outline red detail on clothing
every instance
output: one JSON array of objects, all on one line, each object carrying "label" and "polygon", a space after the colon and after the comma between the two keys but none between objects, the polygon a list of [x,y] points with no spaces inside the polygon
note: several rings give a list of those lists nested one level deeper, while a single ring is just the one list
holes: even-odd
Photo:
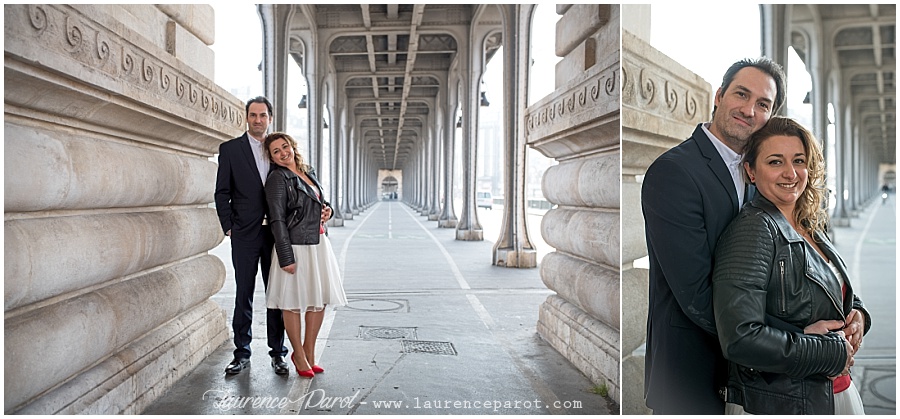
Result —
[{"label": "red detail on clothing", "polygon": [[[841,376],[837,378],[833,381],[833,394],[837,394],[842,392],[848,389],[851,383],[851,378],[849,374],[845,376]],[[846,285],[842,285],[842,296],[845,297],[846,293]]]}]

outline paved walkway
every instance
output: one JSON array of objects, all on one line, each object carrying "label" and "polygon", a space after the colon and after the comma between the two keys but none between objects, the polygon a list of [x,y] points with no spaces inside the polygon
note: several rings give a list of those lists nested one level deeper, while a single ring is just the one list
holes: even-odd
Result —
[{"label": "paved walkway", "polygon": [[[607,397],[596,394],[592,383],[535,333],[539,305],[552,293],[540,281],[539,269],[510,269],[491,266],[492,242],[456,242],[454,229],[440,229],[397,201],[381,201],[340,228],[331,229],[330,238],[342,268],[349,305],[328,311],[319,339],[317,361],[327,371],[311,380],[299,378],[294,371],[288,377],[275,375],[269,365],[265,336],[263,287],[259,276],[255,301],[251,369],[235,376],[225,376],[224,367],[232,358],[233,343],[227,342],[143,413],[148,414],[608,414],[619,414],[619,407]],[[228,270],[224,288],[212,298],[226,310],[230,322],[233,308],[234,284],[228,239],[211,252],[223,259]],[[480,220],[501,217],[498,211],[480,210]]]},{"label": "paved walkway", "polygon": [[851,374],[861,393],[867,414],[896,414],[896,303],[897,299],[896,276],[897,271],[896,260],[896,217],[897,213],[896,196],[892,194],[884,204],[880,197],[867,206],[857,217],[852,219],[850,227],[839,227],[834,230],[835,245],[848,267],[854,290],[860,295],[872,317],[873,325],[863,342],[863,347],[857,355]]}]

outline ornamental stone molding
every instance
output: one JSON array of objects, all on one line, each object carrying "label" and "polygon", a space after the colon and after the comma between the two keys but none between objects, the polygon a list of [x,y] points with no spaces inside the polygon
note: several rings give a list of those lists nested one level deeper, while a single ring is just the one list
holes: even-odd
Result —
[{"label": "ornamental stone molding", "polygon": [[[68,79],[95,83],[101,91],[115,98],[138,99],[138,103],[121,104],[121,106],[145,107],[154,112],[171,113],[178,117],[214,126],[218,129],[236,134],[242,131],[245,124],[242,105],[212,82],[174,58],[164,50],[145,42],[126,27],[108,28],[81,12],[79,6],[59,5],[4,5],[6,61],[18,61],[30,66],[47,69]],[[7,102],[18,104],[17,96],[6,93]],[[6,84],[5,89],[15,88],[15,85]],[[214,143],[206,146],[215,150]],[[111,126],[120,125],[109,120]],[[67,116],[80,117],[74,113]]]}]

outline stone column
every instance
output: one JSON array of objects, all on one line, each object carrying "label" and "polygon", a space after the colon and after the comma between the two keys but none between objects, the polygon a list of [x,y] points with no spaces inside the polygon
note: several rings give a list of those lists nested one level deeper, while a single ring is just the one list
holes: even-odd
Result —
[{"label": "stone column", "polygon": [[442,87],[446,92],[447,99],[444,103],[443,118],[444,122],[442,128],[444,152],[442,158],[442,169],[444,174],[443,185],[442,184],[444,200],[441,215],[438,221],[439,228],[455,228],[458,222],[454,209],[453,196],[454,168],[456,110],[458,103],[457,99],[458,91],[456,87],[458,83],[458,77],[452,74],[450,74],[448,83]]},{"label": "stone column", "polygon": [[209,299],[224,284],[224,263],[207,253],[224,239],[212,203],[217,164],[210,160],[223,140],[239,135],[245,126],[243,103],[213,83],[213,11],[210,6],[94,5],[4,5],[4,49],[4,241],[4,413],[14,414],[137,414],[230,337],[225,312]]},{"label": "stone column", "polygon": [[[263,51],[262,65],[264,96],[273,104],[273,120],[269,132],[280,131],[285,131],[287,124],[287,106],[292,106],[286,103],[287,68],[289,58],[288,52],[289,26],[295,11],[291,5],[267,5],[263,4],[257,6],[263,29]],[[313,88],[310,88],[310,97],[308,109],[313,110],[315,106]],[[314,121],[310,118],[310,127]],[[309,156],[304,156],[309,163]],[[304,140],[298,138],[298,142]]]},{"label": "stone column", "polygon": [[640,198],[641,182],[648,166],[662,153],[688,138],[698,124],[708,120],[712,107],[712,88],[702,78],[653,48],[624,29],[622,35],[623,58],[622,69],[623,86],[622,91],[622,212],[623,216],[622,261],[623,311],[622,328],[623,414],[650,414],[650,410],[645,406],[643,397],[644,369],[644,348],[646,333],[649,276],[644,221],[642,215]]},{"label": "stone column", "polygon": [[523,113],[527,104],[526,90],[528,85],[528,70],[530,66],[530,29],[528,16],[534,11],[535,6],[529,5],[506,4],[499,6],[504,22],[503,31],[504,49],[503,54],[504,74],[504,167],[503,171],[504,183],[504,216],[499,237],[493,248],[493,265],[514,268],[532,268],[537,266],[537,253],[529,238],[526,224],[525,189],[526,150]]},{"label": "stone column", "polygon": [[423,128],[428,134],[432,152],[431,153],[432,169],[430,172],[429,180],[431,193],[430,202],[430,210],[427,215],[429,221],[438,221],[441,213],[440,194],[439,189],[441,173],[440,155],[441,149],[439,130],[439,125],[437,122],[437,113],[433,106],[427,117],[427,122]]},{"label": "stone column", "polygon": [[[467,241],[483,241],[483,230],[478,220],[475,198],[476,189],[478,117],[479,104],[478,99],[478,94],[481,77],[483,70],[483,44],[486,33],[471,35],[468,44],[460,44],[459,54],[463,57],[461,66],[462,96],[462,142],[461,146],[462,176],[462,207],[456,229],[456,240]],[[481,7],[492,7],[496,7],[491,5]]]},{"label": "stone column", "polygon": [[346,133],[345,129],[346,125],[346,112],[342,111],[344,102],[343,98],[338,98],[339,104],[336,108],[337,111],[333,118],[330,138],[329,139],[331,145],[330,158],[331,174],[330,179],[325,180],[329,183],[330,195],[327,199],[332,203],[333,213],[332,219],[328,221],[330,226],[343,226],[344,222],[339,199],[341,180],[346,177],[341,168],[341,160],[342,140]]},{"label": "stone column", "polygon": [[355,119],[352,112],[347,112],[347,128],[349,131],[343,140],[344,145],[341,149],[341,160],[343,163],[343,173],[341,173],[341,183],[343,184],[344,192],[341,196],[341,214],[345,220],[353,220],[353,211],[350,207],[351,185],[350,181],[353,179],[353,160],[351,159],[353,146],[353,138],[357,132]]},{"label": "stone column", "polygon": [[557,6],[557,12],[562,16],[556,27],[556,54],[565,58],[556,66],[556,91],[528,108],[525,119],[526,143],[559,162],[547,170],[542,181],[543,195],[556,207],[544,215],[541,230],[545,241],[556,249],[542,260],[540,268],[543,283],[556,293],[541,304],[537,332],[595,383],[608,386],[610,398],[620,402],[619,354],[620,284],[620,206],[619,189],[620,144],[619,134],[620,112],[619,5],[586,4]]}]

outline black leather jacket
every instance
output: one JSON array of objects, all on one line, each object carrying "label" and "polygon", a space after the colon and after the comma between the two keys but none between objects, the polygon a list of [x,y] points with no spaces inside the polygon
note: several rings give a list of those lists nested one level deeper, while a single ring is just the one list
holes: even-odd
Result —
[{"label": "black leather jacket", "polygon": [[763,414],[834,414],[832,382],[826,377],[839,375],[844,368],[847,355],[843,339],[833,332],[823,335],[803,335],[803,328],[820,320],[844,320],[852,308],[857,308],[865,314],[865,333],[871,326],[871,320],[860,299],[854,295],[848,279],[845,264],[824,234],[814,235],[820,248],[845,279],[846,295],[842,298],[840,281],[819,254],[790,225],[777,208],[762,195],[758,195],[751,203],[745,206],[719,239],[716,252],[713,279],[713,302],[719,340],[725,357],[729,362],[728,388],[722,394],[728,402],[741,404],[748,413]]},{"label": "black leather jacket", "polygon": [[[290,170],[273,164],[273,168],[268,175],[265,187],[268,210],[268,220],[275,242],[275,248],[281,268],[296,263],[291,245],[314,245],[319,243],[321,215],[322,208],[330,205],[321,195],[317,197],[315,191]],[[319,190],[323,190],[315,175],[315,171],[311,169],[306,174]]]}]

